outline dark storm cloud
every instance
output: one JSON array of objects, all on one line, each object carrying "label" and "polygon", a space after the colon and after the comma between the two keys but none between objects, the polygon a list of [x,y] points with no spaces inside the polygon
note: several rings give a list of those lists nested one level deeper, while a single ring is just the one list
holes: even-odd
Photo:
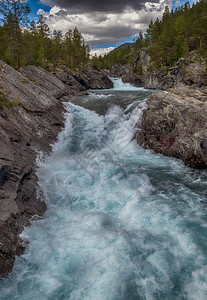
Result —
[{"label": "dark storm cloud", "polygon": [[[109,29],[103,30],[98,30],[92,29],[91,32],[93,32],[94,36],[94,40],[90,41],[89,44],[91,47],[98,44],[118,43],[124,41],[122,40],[132,35],[137,33],[137,30],[127,29],[124,27],[114,28],[114,30]],[[122,34],[121,32],[122,29]],[[117,30],[118,29],[120,30]]]},{"label": "dark storm cloud", "polygon": [[127,38],[135,36],[141,31],[145,31],[151,20],[155,20],[161,16],[165,5],[171,4],[173,0],[133,0],[135,1],[117,0],[112,1],[106,0],[99,0],[100,2],[93,0],[41,0],[42,3],[46,3],[52,7],[49,13],[45,12],[47,23],[50,26],[51,30],[61,30],[65,32],[70,29],[77,27],[84,36],[86,42],[90,44],[94,49],[96,44],[97,45],[120,43],[124,41]]},{"label": "dark storm cloud", "polygon": [[137,30],[129,27],[121,26],[114,26],[110,28],[91,28],[90,32],[91,32],[96,36],[101,36],[102,39],[106,39],[106,40],[110,38],[115,39],[123,39],[123,37],[126,38],[137,33]]},{"label": "dark storm cloud", "polygon": [[[40,2],[53,6],[51,5],[56,5],[62,8],[65,8],[71,10],[69,11],[78,12],[98,11],[107,12],[122,12],[126,7],[130,7],[136,10],[138,10],[142,8],[147,1],[145,0],[80,0],[76,1],[72,0],[43,0]],[[150,0],[151,3],[157,3],[160,1],[158,0]]]}]

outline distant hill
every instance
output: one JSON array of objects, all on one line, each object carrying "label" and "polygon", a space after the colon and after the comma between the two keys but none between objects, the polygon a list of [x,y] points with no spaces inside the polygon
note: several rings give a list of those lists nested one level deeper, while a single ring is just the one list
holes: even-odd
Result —
[{"label": "distant hill", "polygon": [[131,47],[135,44],[133,43],[125,43],[123,44],[122,44],[114,49],[107,54],[110,54],[112,53],[116,50],[120,50],[124,49],[128,47]]}]

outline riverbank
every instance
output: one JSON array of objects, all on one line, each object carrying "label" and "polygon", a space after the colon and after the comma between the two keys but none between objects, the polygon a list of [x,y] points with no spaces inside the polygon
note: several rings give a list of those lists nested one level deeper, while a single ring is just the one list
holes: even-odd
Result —
[{"label": "riverbank", "polygon": [[31,218],[35,215],[43,215],[46,207],[37,190],[36,159],[40,152],[47,153],[51,150],[51,145],[56,139],[58,134],[64,125],[64,119],[63,115],[65,111],[63,103],[68,101],[75,95],[90,88],[94,89],[111,88],[113,85],[106,74],[95,69],[84,70],[76,73],[67,68],[59,67],[52,74],[42,68],[31,66],[24,67],[18,72],[0,60],[0,146],[1,150],[0,159],[0,263],[0,277],[5,276],[11,271],[14,263],[15,255],[20,255],[24,249],[22,242],[19,236],[25,226],[29,225]]}]

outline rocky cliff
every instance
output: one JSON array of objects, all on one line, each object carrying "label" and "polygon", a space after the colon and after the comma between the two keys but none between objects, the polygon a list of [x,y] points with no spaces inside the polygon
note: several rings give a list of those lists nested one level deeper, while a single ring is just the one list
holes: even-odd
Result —
[{"label": "rocky cliff", "polygon": [[143,58],[141,54],[142,65],[145,64],[145,69],[143,73],[143,77],[144,83],[145,88],[154,89],[161,89],[165,90],[166,89],[171,88],[181,83],[189,86],[196,87],[202,87],[207,85],[207,65],[205,59],[200,56],[195,50],[191,52],[184,58],[179,59],[175,65],[171,67],[165,68],[164,67],[157,70],[153,68],[150,64],[150,60],[147,51],[143,50]]},{"label": "rocky cliff", "polygon": [[109,74],[112,76],[122,77],[124,82],[128,82],[137,86],[141,85],[148,89],[160,89],[165,90],[173,87],[181,83],[191,86],[196,87],[203,87],[207,86],[207,65],[205,59],[203,58],[195,51],[190,52],[185,58],[179,59],[175,65],[171,67],[163,67],[158,70],[151,65],[148,49],[144,48],[140,50],[137,60],[136,59],[129,64],[114,64],[109,71]]},{"label": "rocky cliff", "polygon": [[50,146],[56,138],[64,123],[64,107],[63,102],[70,100],[71,96],[87,89],[94,88],[110,88],[114,86],[105,73],[96,69],[84,70],[80,72],[74,72],[60,65],[52,74],[39,67],[29,66],[22,68],[19,73],[0,60],[0,174],[0,276],[6,276],[12,269],[15,256],[21,254],[24,248],[19,235],[34,215],[42,215],[46,209],[46,205],[38,195],[37,190],[37,182],[35,161],[37,156],[40,151],[46,153],[50,150]]},{"label": "rocky cliff", "polygon": [[123,64],[115,63],[111,68],[108,73],[109,73],[109,76],[114,77],[121,77],[124,83],[130,83],[135,86],[143,86],[144,84],[144,79],[141,73],[139,75],[134,71],[134,67],[128,64]]},{"label": "rocky cliff", "polygon": [[141,125],[137,133],[137,140],[140,145],[148,149],[152,149],[156,152],[182,159],[186,165],[196,168],[205,169],[207,168],[207,93],[205,90],[195,89],[183,85],[179,85],[165,92],[159,92],[153,93],[147,101],[148,108],[144,111]]}]

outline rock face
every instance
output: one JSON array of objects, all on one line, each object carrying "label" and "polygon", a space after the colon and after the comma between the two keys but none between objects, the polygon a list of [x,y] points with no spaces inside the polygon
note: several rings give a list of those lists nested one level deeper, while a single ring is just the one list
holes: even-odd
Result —
[{"label": "rock face", "polygon": [[12,269],[15,257],[15,255],[20,255],[24,248],[19,235],[22,231],[24,226],[29,225],[29,221],[33,215],[42,215],[46,208],[46,204],[37,196],[36,157],[40,151],[46,153],[50,151],[50,146],[55,140],[64,123],[63,113],[64,109],[63,101],[69,101],[72,95],[89,88],[109,88],[113,86],[112,82],[108,78],[106,74],[95,69],[83,71],[78,75],[70,70],[63,67],[52,74],[39,67],[29,66],[22,68],[19,73],[0,60],[0,169],[0,276],[6,276]]},{"label": "rock face", "polygon": [[118,64],[114,64],[109,71],[109,75],[112,77],[121,77],[124,83],[130,83],[136,86],[143,86],[144,84],[144,82],[142,76],[135,73],[133,69],[133,66],[131,66],[127,64],[122,65],[117,63]]},{"label": "rock face", "polygon": [[207,169],[207,94],[182,85],[180,85],[167,92],[159,92],[153,93],[147,101],[148,108],[144,111],[141,126],[137,133],[137,140],[140,145],[148,149],[152,149],[156,152],[182,159],[186,165],[194,168]]},{"label": "rock face", "polygon": [[189,53],[188,57],[184,59],[180,59],[176,64],[176,65],[170,68],[166,69],[162,69],[158,72],[159,71],[147,71],[144,75],[144,84],[145,88],[154,89],[161,89],[165,90],[166,89],[171,88],[181,83],[191,86],[195,88],[205,86],[207,85],[207,74],[206,70],[207,66],[205,61],[203,58],[199,57],[194,53]]},{"label": "rock face", "polygon": [[148,49],[144,48],[140,50],[139,57],[135,60],[128,64],[120,65],[122,64],[114,64],[111,68],[109,72],[110,76],[122,77],[124,82],[128,82],[134,85],[139,86],[143,86],[148,89],[158,89],[165,90],[173,87],[181,83],[194,87],[198,87],[207,86],[207,66],[204,58],[200,57],[197,52],[193,51],[189,53],[187,57],[179,60],[174,66],[169,68],[163,67],[158,70],[152,67],[149,54]]},{"label": "rock face", "polygon": [[84,91],[90,89],[102,89],[113,88],[113,84],[112,82],[108,77],[108,75],[106,71],[101,71],[96,68],[91,68],[76,72],[72,71],[68,68],[63,66],[58,67],[56,71],[52,73],[63,82],[66,84],[67,88],[67,92],[71,94],[77,91]]}]

